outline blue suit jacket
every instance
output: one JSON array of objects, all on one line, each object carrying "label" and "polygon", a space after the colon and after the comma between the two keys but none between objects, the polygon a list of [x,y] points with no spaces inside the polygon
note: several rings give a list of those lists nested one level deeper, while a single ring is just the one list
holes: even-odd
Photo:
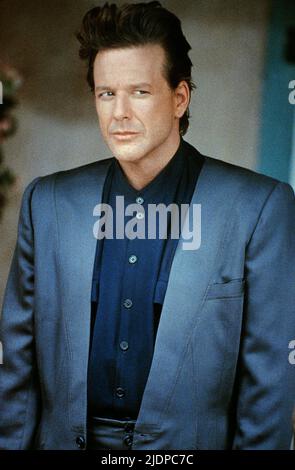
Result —
[{"label": "blue suit jacket", "polygon": [[[201,246],[197,251],[183,250],[181,238],[174,256],[157,335],[153,360],[134,433],[133,449],[288,449],[291,441],[291,418],[295,394],[295,370],[288,360],[289,344],[295,337],[295,203],[293,191],[289,185],[221,161],[206,157],[193,195],[188,217],[194,204],[201,204]],[[111,158],[70,170],[35,179],[25,190],[20,215],[17,244],[5,293],[0,330],[4,364],[0,366],[0,449],[77,449],[77,437],[87,437],[87,369],[89,352],[91,283],[96,240],[93,234],[93,208],[100,202],[103,185]]]}]

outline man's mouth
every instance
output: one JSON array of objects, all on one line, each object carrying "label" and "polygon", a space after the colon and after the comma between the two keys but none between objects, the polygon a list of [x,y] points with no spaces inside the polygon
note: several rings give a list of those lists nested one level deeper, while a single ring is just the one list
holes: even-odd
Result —
[{"label": "man's mouth", "polygon": [[116,139],[121,140],[126,140],[136,136],[140,133],[137,132],[129,131],[120,131],[116,132],[113,132],[112,134]]}]

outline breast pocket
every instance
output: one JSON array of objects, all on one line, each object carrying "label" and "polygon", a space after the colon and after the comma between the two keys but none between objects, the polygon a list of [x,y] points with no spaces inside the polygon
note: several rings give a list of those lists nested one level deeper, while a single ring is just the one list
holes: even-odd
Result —
[{"label": "breast pocket", "polygon": [[235,279],[222,283],[217,283],[209,284],[206,291],[205,298],[207,300],[223,299],[239,297],[243,296],[245,288],[245,279]]}]

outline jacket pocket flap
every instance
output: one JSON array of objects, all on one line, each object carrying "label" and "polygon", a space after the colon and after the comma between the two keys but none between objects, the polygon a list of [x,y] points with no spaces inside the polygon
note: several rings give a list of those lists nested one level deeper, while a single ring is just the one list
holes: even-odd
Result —
[{"label": "jacket pocket flap", "polygon": [[206,293],[206,299],[226,298],[235,297],[241,296],[243,294],[245,286],[245,280],[241,279],[236,279],[223,283],[216,283],[208,285]]}]

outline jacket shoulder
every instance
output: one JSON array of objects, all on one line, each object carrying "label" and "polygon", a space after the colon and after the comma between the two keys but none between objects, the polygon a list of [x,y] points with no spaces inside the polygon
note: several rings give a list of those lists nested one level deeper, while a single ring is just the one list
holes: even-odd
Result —
[{"label": "jacket shoulder", "polygon": [[205,156],[206,162],[213,170],[222,174],[228,178],[240,182],[244,181],[245,182],[261,185],[272,186],[277,184],[281,182],[281,181],[273,177],[268,176],[260,173],[254,170],[250,169],[234,164],[225,161],[209,156]]},{"label": "jacket shoulder", "polygon": [[[236,205],[244,204],[245,208],[251,208],[255,207],[258,211],[273,194],[279,195],[284,203],[290,202],[294,205],[295,201],[294,192],[292,186],[275,178],[257,172],[257,171],[224,161],[215,157],[203,155],[193,146],[187,142],[185,143],[189,152],[197,158],[201,156],[204,160],[204,164],[200,176],[200,182],[208,188],[218,190],[220,194],[221,201],[227,204],[235,201]],[[228,199],[229,193],[232,196]]]},{"label": "jacket shoulder", "polygon": [[234,189],[235,188],[239,189],[241,196],[246,195],[250,195],[254,199],[260,196],[268,196],[276,187],[280,187],[284,190],[295,195],[291,185],[276,178],[259,173],[256,171],[246,168],[208,156],[205,156],[205,160],[208,170],[208,172],[215,175],[216,179],[220,184],[229,185]]},{"label": "jacket shoulder", "polygon": [[69,180],[73,179],[74,180],[78,178],[83,178],[86,176],[90,176],[94,174],[96,175],[104,172],[114,160],[114,157],[109,157],[94,162],[75,167],[71,169],[64,170],[52,173],[41,177],[42,180],[51,179],[57,179],[60,181],[65,180]]},{"label": "jacket shoulder", "polygon": [[271,188],[277,185],[280,181],[272,177],[259,173],[258,172],[232,163],[227,162],[218,158],[200,153],[194,146],[185,141],[186,149],[197,158],[201,156],[204,160],[204,172],[208,178],[211,177],[217,180],[221,184],[230,184],[234,186],[237,185],[239,186],[244,183],[250,189],[253,187],[260,187]]},{"label": "jacket shoulder", "polygon": [[293,213],[295,208],[295,200],[294,191],[291,185],[274,178],[243,167],[210,157],[206,157],[206,162],[209,174],[213,175],[215,185],[225,189],[224,193],[228,195],[228,190],[230,187],[231,200],[234,206],[241,209],[241,213],[255,213],[259,215],[267,204],[275,207],[279,211],[288,206]]},{"label": "jacket shoulder", "polygon": [[89,183],[89,181],[98,181],[105,176],[110,166],[115,158],[112,157],[107,158],[66,170],[57,171],[43,176],[39,176],[29,183],[25,190],[25,193],[36,191],[45,191],[56,185],[65,189],[68,188],[73,188],[74,186],[81,187],[85,184]]}]

